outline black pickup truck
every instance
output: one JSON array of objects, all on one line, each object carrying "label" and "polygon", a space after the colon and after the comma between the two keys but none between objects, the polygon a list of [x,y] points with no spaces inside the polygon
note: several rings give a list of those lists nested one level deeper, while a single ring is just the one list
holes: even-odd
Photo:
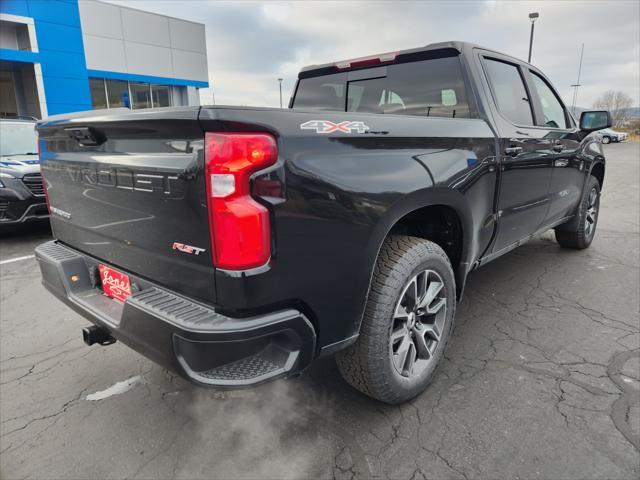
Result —
[{"label": "black pickup truck", "polygon": [[608,112],[584,112],[578,126],[547,79],[534,65],[467,43],[451,42],[302,69],[288,109],[207,106],[136,111],[96,111],[50,118],[38,124],[41,160],[55,239],[35,249],[46,288],[94,324],[83,331],[86,343],[110,344],[116,339],[201,386],[245,386],[299,373],[320,356],[335,354],[340,371],[349,383],[369,396],[392,404],[408,400],[426,389],[451,334],[455,310],[469,272],[551,228],[562,247],[586,249],[594,238],[605,165],[601,144],[590,132],[610,126]]}]

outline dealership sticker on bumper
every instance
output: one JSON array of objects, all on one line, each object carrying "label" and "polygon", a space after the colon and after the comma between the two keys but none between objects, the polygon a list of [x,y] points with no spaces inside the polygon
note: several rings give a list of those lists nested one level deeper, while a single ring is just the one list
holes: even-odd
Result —
[{"label": "dealership sticker on bumper", "polygon": [[103,291],[107,296],[123,303],[124,303],[131,294],[131,289],[129,277],[125,274],[111,268],[101,263],[99,267],[101,282],[102,280]]}]

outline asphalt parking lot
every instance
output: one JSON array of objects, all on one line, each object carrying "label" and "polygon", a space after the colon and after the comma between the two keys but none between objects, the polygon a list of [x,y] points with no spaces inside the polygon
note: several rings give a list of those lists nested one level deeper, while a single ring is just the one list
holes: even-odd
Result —
[{"label": "asphalt parking lot", "polygon": [[[638,478],[640,474],[640,195],[640,144],[607,144],[608,161],[598,231],[592,247],[582,252],[561,250],[550,232],[471,274],[464,301],[459,305],[454,336],[432,386],[413,402],[399,407],[385,406],[355,392],[340,378],[332,358],[316,363],[303,376],[250,390],[212,391],[191,386],[120,344],[104,347],[85,347],[80,334],[86,322],[49,295],[41,285],[37,262],[31,258],[0,265],[0,421],[0,471],[2,478],[397,478],[416,479],[439,478]],[[31,254],[34,246],[50,237],[46,227],[26,229],[0,239],[2,262]]]}]

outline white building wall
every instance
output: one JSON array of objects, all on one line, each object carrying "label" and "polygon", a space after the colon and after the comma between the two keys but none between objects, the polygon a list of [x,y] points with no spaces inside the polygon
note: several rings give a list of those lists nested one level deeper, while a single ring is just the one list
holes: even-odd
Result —
[{"label": "white building wall", "polygon": [[187,94],[187,104],[190,105],[198,105],[200,104],[199,97],[199,89],[194,87],[188,86],[187,88],[186,86]]},{"label": "white building wall", "polygon": [[87,68],[93,70],[102,70],[133,74],[166,77],[185,80],[208,81],[205,34],[205,28],[203,24],[181,20],[125,7],[93,1],[80,1],[79,6]]}]

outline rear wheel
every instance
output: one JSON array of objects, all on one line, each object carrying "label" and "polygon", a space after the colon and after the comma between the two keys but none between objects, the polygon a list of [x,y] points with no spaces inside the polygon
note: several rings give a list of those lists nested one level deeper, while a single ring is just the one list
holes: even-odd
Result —
[{"label": "rear wheel", "polygon": [[610,137],[607,136],[603,136],[602,139],[602,143],[605,144],[609,144],[611,140],[610,141]]},{"label": "rear wheel", "polygon": [[423,391],[427,387],[442,356],[451,332],[455,310],[455,280],[448,257],[439,246],[427,240],[406,236],[391,236],[385,241],[376,264],[370,292],[358,339],[353,345],[338,353],[336,357],[339,370],[347,382],[362,392],[383,402],[396,404],[409,400]]},{"label": "rear wheel", "polygon": [[562,226],[556,228],[555,233],[556,239],[560,245],[566,248],[579,249],[584,249],[589,247],[593,240],[597,224],[600,199],[600,186],[598,180],[594,177],[590,175],[583,199],[579,207],[577,221],[574,228],[568,229]]}]

